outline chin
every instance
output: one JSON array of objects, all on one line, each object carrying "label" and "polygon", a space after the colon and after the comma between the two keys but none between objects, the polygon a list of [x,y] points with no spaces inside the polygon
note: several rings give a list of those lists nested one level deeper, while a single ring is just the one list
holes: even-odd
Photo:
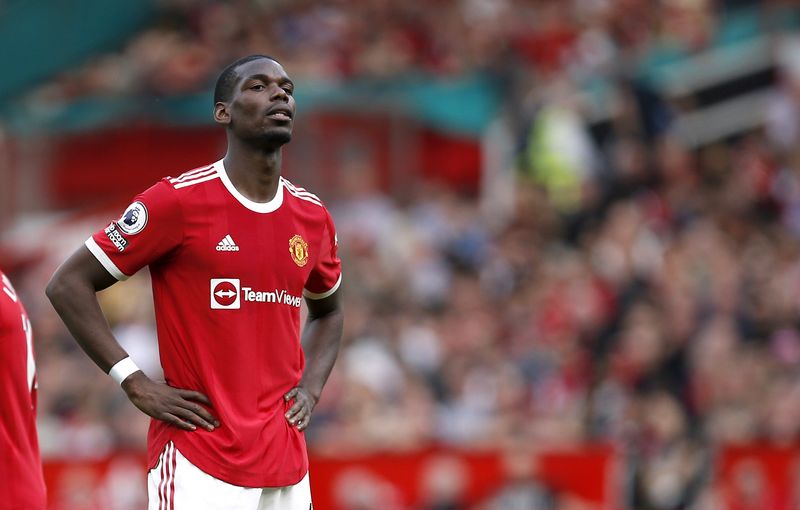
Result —
[{"label": "chin", "polygon": [[261,139],[270,146],[278,146],[283,145],[290,142],[292,138],[292,132],[289,130],[268,130]]}]

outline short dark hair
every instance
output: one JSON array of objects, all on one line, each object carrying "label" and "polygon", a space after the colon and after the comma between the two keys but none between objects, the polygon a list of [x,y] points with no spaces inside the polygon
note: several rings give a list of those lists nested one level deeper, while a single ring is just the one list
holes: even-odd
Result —
[{"label": "short dark hair", "polygon": [[236,71],[238,67],[244,64],[255,60],[264,59],[271,60],[279,64],[281,63],[273,57],[261,54],[254,54],[239,59],[227,66],[218,77],[214,91],[214,104],[221,102],[227,102],[231,96],[235,85],[238,79],[238,75]]}]

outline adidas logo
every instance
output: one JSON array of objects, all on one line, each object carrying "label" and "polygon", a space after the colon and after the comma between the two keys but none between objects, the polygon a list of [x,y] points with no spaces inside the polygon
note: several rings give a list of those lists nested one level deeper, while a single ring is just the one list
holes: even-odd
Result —
[{"label": "adidas logo", "polygon": [[239,251],[240,249],[238,245],[237,246],[229,234],[227,235],[217,244],[216,249],[218,251]]}]

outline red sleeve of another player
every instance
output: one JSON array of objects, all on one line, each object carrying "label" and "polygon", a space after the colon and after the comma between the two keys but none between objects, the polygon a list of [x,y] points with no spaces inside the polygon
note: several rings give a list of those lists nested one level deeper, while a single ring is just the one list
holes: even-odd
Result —
[{"label": "red sleeve of another player", "polygon": [[304,296],[309,299],[321,299],[329,296],[337,290],[341,282],[341,262],[337,254],[338,245],[336,235],[335,227],[332,219],[326,210],[326,226],[323,233],[323,238],[319,248],[320,252],[316,259],[316,263],[309,276],[304,289]]},{"label": "red sleeve of another player", "polygon": [[86,246],[109,272],[113,276],[119,280],[125,280],[143,267],[159,260],[180,245],[183,237],[181,208],[173,188],[165,181],[161,181],[136,197],[119,218],[97,232],[85,242]]}]

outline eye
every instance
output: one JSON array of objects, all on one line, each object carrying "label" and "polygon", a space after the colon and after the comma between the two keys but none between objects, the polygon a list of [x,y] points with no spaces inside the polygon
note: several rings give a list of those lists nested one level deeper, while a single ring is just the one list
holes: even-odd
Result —
[{"label": "eye", "polygon": [[292,95],[293,93],[293,88],[290,86],[284,86],[283,89],[287,94]]},{"label": "eye", "polygon": [[262,84],[255,84],[251,86],[250,89],[256,91],[260,91],[265,89],[265,86]]}]

